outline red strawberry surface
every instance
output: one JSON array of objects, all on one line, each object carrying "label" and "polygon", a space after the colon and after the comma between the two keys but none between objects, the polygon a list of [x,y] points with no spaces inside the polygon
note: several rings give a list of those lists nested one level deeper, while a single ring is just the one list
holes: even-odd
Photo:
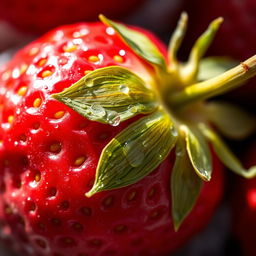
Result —
[{"label": "red strawberry surface", "polygon": [[17,28],[23,31],[36,34],[48,31],[50,29],[62,24],[68,24],[81,21],[91,21],[96,20],[99,14],[103,13],[113,18],[122,18],[122,17],[138,7],[143,0],[131,0],[127,1],[109,0],[96,0],[92,1],[88,0],[47,0],[41,1],[25,0],[19,1],[21,0],[0,0],[0,17],[8,21]]},{"label": "red strawberry surface", "polygon": [[[169,180],[174,161],[173,152],[149,175],[135,184],[122,188],[98,193],[89,198],[84,195],[92,186],[101,151],[108,142],[134,119],[113,126],[88,120],[58,101],[52,98],[51,94],[59,92],[70,86],[90,71],[103,67],[114,65],[128,68],[148,81],[152,80],[153,68],[137,55],[120,39],[113,29],[100,23],[90,23],[62,27],[47,34],[18,52],[14,58],[1,69],[0,94],[1,107],[0,112],[0,185],[1,189],[0,208],[1,238],[22,255],[47,256],[147,255],[166,255],[181,245],[207,223],[220,199],[222,190],[222,166],[214,156],[213,165],[214,173],[211,182],[204,184],[194,208],[179,230],[175,233],[171,216],[171,206]],[[147,32],[143,32],[154,41],[165,55],[165,50],[161,43]]]},{"label": "red strawberry surface", "polygon": [[[238,240],[242,250],[243,256],[252,256],[256,255],[256,245],[255,247],[256,237],[256,178],[249,180],[239,180],[236,185],[236,190],[233,201],[234,211],[233,222],[235,235]],[[256,144],[254,143],[247,152],[246,161],[248,165],[256,164]]]}]

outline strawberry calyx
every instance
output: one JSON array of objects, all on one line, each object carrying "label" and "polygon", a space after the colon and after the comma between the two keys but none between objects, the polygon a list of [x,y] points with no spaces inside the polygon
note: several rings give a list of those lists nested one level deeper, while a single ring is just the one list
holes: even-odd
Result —
[{"label": "strawberry calyx", "polygon": [[[193,207],[198,197],[203,181],[210,181],[212,173],[212,162],[209,144],[212,144],[213,148],[223,164],[236,173],[246,178],[256,177],[256,165],[248,170],[244,169],[239,161],[229,149],[212,127],[218,128],[225,135],[237,138],[243,138],[256,129],[256,119],[230,104],[210,103],[203,101],[209,98],[220,94],[237,87],[256,74],[256,55],[230,70],[226,70],[231,64],[222,66],[221,70],[226,71],[213,78],[202,80],[202,74],[198,79],[202,66],[200,62],[203,56],[213,39],[223,19],[219,18],[213,21],[205,32],[199,38],[192,49],[189,59],[187,63],[180,63],[177,59],[177,53],[184,37],[187,26],[187,14],[183,13],[176,29],[170,41],[168,56],[168,61],[149,38],[145,35],[126,26],[110,20],[101,15],[100,19],[108,26],[112,27],[128,46],[140,57],[153,66],[155,71],[152,78],[152,83],[145,81],[137,75],[127,69],[116,66],[98,69],[89,73],[70,87],[59,93],[51,95],[56,99],[64,103],[83,116],[91,120],[115,126],[124,121],[140,114],[146,114],[146,116],[139,119],[130,125],[109,142],[103,150],[100,157],[93,187],[85,195],[89,197],[99,192],[119,188],[133,184],[145,177],[164,161],[174,147],[176,148],[176,159],[171,175],[172,214],[176,231]],[[244,122],[241,129],[241,118]]]}]

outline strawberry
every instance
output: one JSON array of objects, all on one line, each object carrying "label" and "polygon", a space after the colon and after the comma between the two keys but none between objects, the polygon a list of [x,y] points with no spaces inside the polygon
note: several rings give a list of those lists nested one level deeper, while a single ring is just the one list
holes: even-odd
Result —
[{"label": "strawberry", "polygon": [[167,49],[151,34],[141,29],[128,27],[100,16],[103,23],[91,23],[66,26],[53,30],[18,52],[16,56],[2,68],[0,75],[1,130],[0,157],[0,185],[1,189],[0,210],[1,238],[22,255],[68,256],[101,255],[166,255],[182,245],[192,236],[206,225],[221,197],[223,181],[221,164],[216,155],[220,157],[223,163],[242,176],[250,177],[255,175],[255,169],[248,171],[244,169],[215,132],[212,125],[230,137],[242,137],[251,132],[255,120],[240,110],[227,104],[215,102],[207,103],[202,100],[237,86],[256,73],[255,56],[230,71],[212,79],[196,84],[200,60],[222,20],[218,19],[211,23],[208,30],[198,40],[192,50],[190,61],[186,64],[178,62],[176,53],[182,40],[187,19],[184,13]]},{"label": "strawberry", "polygon": [[[225,21],[218,34],[213,45],[210,49],[210,53],[214,55],[231,57],[239,62],[255,53],[256,38],[254,32],[253,32],[256,25],[256,0],[245,0],[241,1],[233,0],[211,0],[207,1],[201,0],[195,0],[193,1],[186,1],[186,5],[185,7],[190,16],[191,23],[191,28],[188,36],[190,44],[196,39],[196,35],[204,30],[204,24],[206,24],[217,16],[222,16],[225,20]],[[226,98],[241,103],[246,106],[251,107],[255,107],[254,96],[256,92],[254,85],[256,81],[254,78],[246,87],[236,90],[229,94],[228,94]]]},{"label": "strawberry", "polygon": [[[236,189],[233,202],[234,213],[233,220],[234,232],[235,236],[239,242],[244,256],[252,256],[256,255],[255,239],[256,235],[256,178],[249,180],[239,180],[236,185]],[[246,153],[246,163],[248,166],[256,163],[255,154],[256,156],[256,145],[254,142]]]},{"label": "strawberry", "polygon": [[91,21],[96,20],[99,13],[104,13],[113,18],[121,18],[137,8],[144,0],[136,0],[122,1],[122,3],[117,0],[96,0],[92,1],[88,0],[67,0],[63,1],[59,0],[46,0],[42,1],[24,0],[16,0],[12,1],[6,0],[0,0],[0,18],[9,22],[21,31],[29,33],[37,34],[48,31],[50,29],[63,24],[69,24],[81,21]]}]

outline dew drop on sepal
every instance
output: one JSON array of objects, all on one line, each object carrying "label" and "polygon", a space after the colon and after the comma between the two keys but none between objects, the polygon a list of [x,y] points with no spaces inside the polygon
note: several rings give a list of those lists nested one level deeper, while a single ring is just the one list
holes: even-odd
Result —
[{"label": "dew drop on sepal", "polygon": [[137,167],[143,163],[145,157],[144,148],[142,144],[134,141],[129,141],[124,144],[123,149],[124,154],[129,164],[133,167]]},{"label": "dew drop on sepal", "polygon": [[97,104],[93,104],[90,108],[91,112],[96,116],[100,118],[100,117],[104,117],[106,114],[106,113],[105,109],[101,106]]},{"label": "dew drop on sepal", "polygon": [[120,91],[124,93],[124,94],[128,94],[129,92],[129,87],[127,87],[127,86],[123,84],[124,85],[120,85],[119,87]]}]

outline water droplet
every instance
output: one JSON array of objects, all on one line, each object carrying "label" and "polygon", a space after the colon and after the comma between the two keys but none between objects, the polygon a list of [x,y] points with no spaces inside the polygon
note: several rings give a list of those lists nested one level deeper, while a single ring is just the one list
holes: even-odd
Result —
[{"label": "water droplet", "polygon": [[138,108],[135,104],[134,106],[130,106],[129,111],[132,113],[137,113],[138,109]]},{"label": "water droplet", "polygon": [[171,134],[175,137],[179,136],[178,135],[178,133],[175,127],[173,125],[171,128]]},{"label": "water droplet", "polygon": [[107,120],[109,124],[113,126],[117,126],[119,125],[121,121],[121,117],[120,116],[117,112],[113,111],[109,113],[108,114]]},{"label": "water droplet", "polygon": [[124,94],[128,94],[129,92],[129,88],[125,85],[120,85],[119,87],[120,91],[124,93]]},{"label": "water droplet", "polygon": [[105,110],[102,106],[95,104],[93,104],[90,109],[91,109],[92,113],[98,117],[100,118],[105,116],[106,115],[106,111]]},{"label": "water droplet", "polygon": [[129,141],[131,142],[126,142],[123,147],[123,150],[125,155],[127,159],[127,160],[132,167],[137,167],[142,164],[145,158],[145,155],[143,151],[143,145],[137,141]]},{"label": "water droplet", "polygon": [[89,87],[93,87],[94,85],[94,80],[91,78],[87,78],[85,81],[86,86]]}]

